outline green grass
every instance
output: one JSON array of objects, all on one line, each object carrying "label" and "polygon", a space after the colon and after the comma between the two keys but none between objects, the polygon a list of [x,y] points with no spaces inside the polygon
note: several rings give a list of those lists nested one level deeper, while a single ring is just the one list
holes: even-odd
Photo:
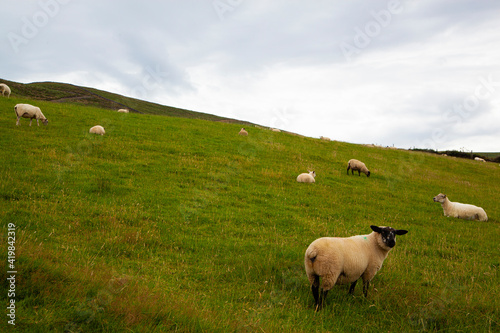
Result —
[{"label": "green grass", "polygon": [[[0,215],[2,222],[1,244],[6,244],[8,223],[16,224],[16,329],[25,332],[202,331],[207,332],[413,332],[426,331],[499,332],[500,284],[499,201],[500,167],[495,163],[481,163],[424,153],[366,147],[340,142],[328,142],[250,127],[248,137],[237,136],[241,125],[195,119],[120,113],[90,106],[30,100],[26,97],[0,98],[2,161],[0,169]],[[328,295],[326,308],[314,313],[312,297],[303,267],[303,252],[314,239],[323,236],[346,236],[369,233],[371,224],[407,229],[372,282],[368,297],[364,299],[359,285],[354,297],[347,295],[347,286],[336,286]],[[440,206],[431,199],[442,191],[452,200],[483,206],[491,220],[487,222],[474,222],[444,217]],[[50,121],[48,126],[27,126],[29,121],[22,118],[20,127],[15,126],[14,104],[25,101],[39,106]],[[365,161],[373,176],[346,176],[346,163],[351,157]],[[0,251],[2,295],[7,295],[7,249]],[[316,184],[298,184],[294,178],[309,168],[317,172]],[[87,130],[98,123],[107,128],[105,137],[90,135]],[[0,329],[11,328],[4,314]]]}]

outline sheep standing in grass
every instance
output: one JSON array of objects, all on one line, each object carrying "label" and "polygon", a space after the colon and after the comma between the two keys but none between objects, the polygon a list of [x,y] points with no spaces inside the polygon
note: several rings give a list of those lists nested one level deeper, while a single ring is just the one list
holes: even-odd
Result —
[{"label": "sheep standing in grass", "polygon": [[117,112],[122,113],[129,113],[129,110],[127,109],[118,109]]},{"label": "sheep standing in grass", "polygon": [[389,252],[396,244],[396,235],[405,235],[408,230],[397,230],[390,227],[379,227],[371,225],[373,232],[367,235],[359,235],[345,238],[335,237],[325,237],[317,239],[310,244],[306,251],[304,260],[306,273],[309,280],[317,311],[322,306],[329,290],[336,284],[344,284],[351,283],[349,294],[353,293],[358,279],[363,278],[363,291],[366,298],[368,293],[369,283],[380,269]]},{"label": "sheep standing in grass", "polygon": [[445,194],[440,193],[432,199],[436,202],[441,203],[445,216],[458,218],[470,220],[488,221],[487,215],[483,208],[468,204],[464,204],[456,202],[451,202]]},{"label": "sheep standing in grass", "polygon": [[332,140],[328,137],[320,136],[320,139],[326,141],[330,141]]},{"label": "sheep standing in grass", "polygon": [[358,177],[362,171],[368,178],[370,175],[370,171],[369,171],[364,163],[360,161],[355,159],[352,159],[348,161],[347,173],[349,176],[349,170],[351,169],[353,175],[354,173],[354,171],[358,171]]},{"label": "sheep standing in grass", "polygon": [[37,124],[39,127],[39,120],[41,120],[44,125],[48,125],[48,120],[42,113],[40,108],[29,104],[18,104],[14,107],[17,118],[16,125],[19,126],[20,124],[20,118],[29,118],[30,122],[29,126],[31,126],[33,118],[37,120]]},{"label": "sheep standing in grass", "polygon": [[246,136],[248,136],[248,132],[243,128],[242,127],[239,133],[239,135]]},{"label": "sheep standing in grass", "polygon": [[475,157],[474,160],[477,161],[486,162],[485,159],[479,157]]},{"label": "sheep standing in grass", "polygon": [[105,130],[102,126],[98,125],[97,125],[90,128],[89,133],[94,134],[104,135],[105,134]]},{"label": "sheep standing in grass", "polygon": [[315,183],[315,175],[316,177],[315,171],[309,171],[309,173],[304,173],[300,174],[297,178],[297,182],[306,183]]},{"label": "sheep standing in grass", "polygon": [[0,90],[2,94],[2,96],[5,96],[5,93],[7,93],[7,97],[10,98],[11,90],[6,84],[2,83],[0,83]]}]

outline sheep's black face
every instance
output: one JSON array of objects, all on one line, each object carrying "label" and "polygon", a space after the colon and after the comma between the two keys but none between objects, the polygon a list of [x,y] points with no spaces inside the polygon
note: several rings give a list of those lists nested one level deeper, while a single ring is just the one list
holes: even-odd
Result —
[{"label": "sheep's black face", "polygon": [[397,230],[393,228],[389,227],[383,227],[371,226],[372,230],[380,234],[382,240],[384,244],[390,248],[394,247],[396,243],[396,235],[403,235],[407,233],[409,231],[405,230]]}]

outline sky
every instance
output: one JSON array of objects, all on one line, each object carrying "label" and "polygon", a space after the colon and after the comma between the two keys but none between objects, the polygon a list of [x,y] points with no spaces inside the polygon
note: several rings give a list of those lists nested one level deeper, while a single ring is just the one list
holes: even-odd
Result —
[{"label": "sky", "polygon": [[316,138],[323,136],[340,141],[406,148],[484,152],[500,152],[500,0],[319,0],[315,1],[215,0],[111,1],[99,0],[4,1],[0,14],[1,54],[0,78],[18,82],[56,81],[91,87],[166,105],[243,120]]}]

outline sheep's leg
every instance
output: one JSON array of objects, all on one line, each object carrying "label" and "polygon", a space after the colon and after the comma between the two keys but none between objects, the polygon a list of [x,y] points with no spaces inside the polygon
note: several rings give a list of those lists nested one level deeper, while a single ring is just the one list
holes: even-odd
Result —
[{"label": "sheep's leg", "polygon": [[351,284],[349,291],[349,294],[353,294],[355,289],[356,283],[357,285],[357,280],[355,281]]},{"label": "sheep's leg", "polygon": [[320,293],[320,298],[319,303],[316,304],[316,310],[322,309],[325,304],[325,302],[328,292],[328,290],[322,290],[321,295]]},{"label": "sheep's leg", "polygon": [[32,124],[32,121],[33,117],[32,119],[31,117],[29,126],[33,125]]},{"label": "sheep's leg", "polygon": [[317,311],[321,309],[325,305],[325,301],[329,290],[325,290],[324,287],[320,289],[320,277],[317,275],[315,275],[312,283],[311,288],[315,302],[315,311]]},{"label": "sheep's leg", "polygon": [[16,125],[19,126],[20,124],[20,117],[17,117]]},{"label": "sheep's leg", "polygon": [[314,276],[314,281],[312,285],[311,286],[312,293],[315,301],[315,304],[318,305],[319,303],[319,276],[315,275],[317,276]]},{"label": "sheep's leg", "polygon": [[367,281],[363,281],[363,292],[365,297],[367,297],[370,281],[368,279]]},{"label": "sheep's leg", "polygon": [[348,165],[347,171],[347,175],[349,175],[349,173],[350,167]]}]

